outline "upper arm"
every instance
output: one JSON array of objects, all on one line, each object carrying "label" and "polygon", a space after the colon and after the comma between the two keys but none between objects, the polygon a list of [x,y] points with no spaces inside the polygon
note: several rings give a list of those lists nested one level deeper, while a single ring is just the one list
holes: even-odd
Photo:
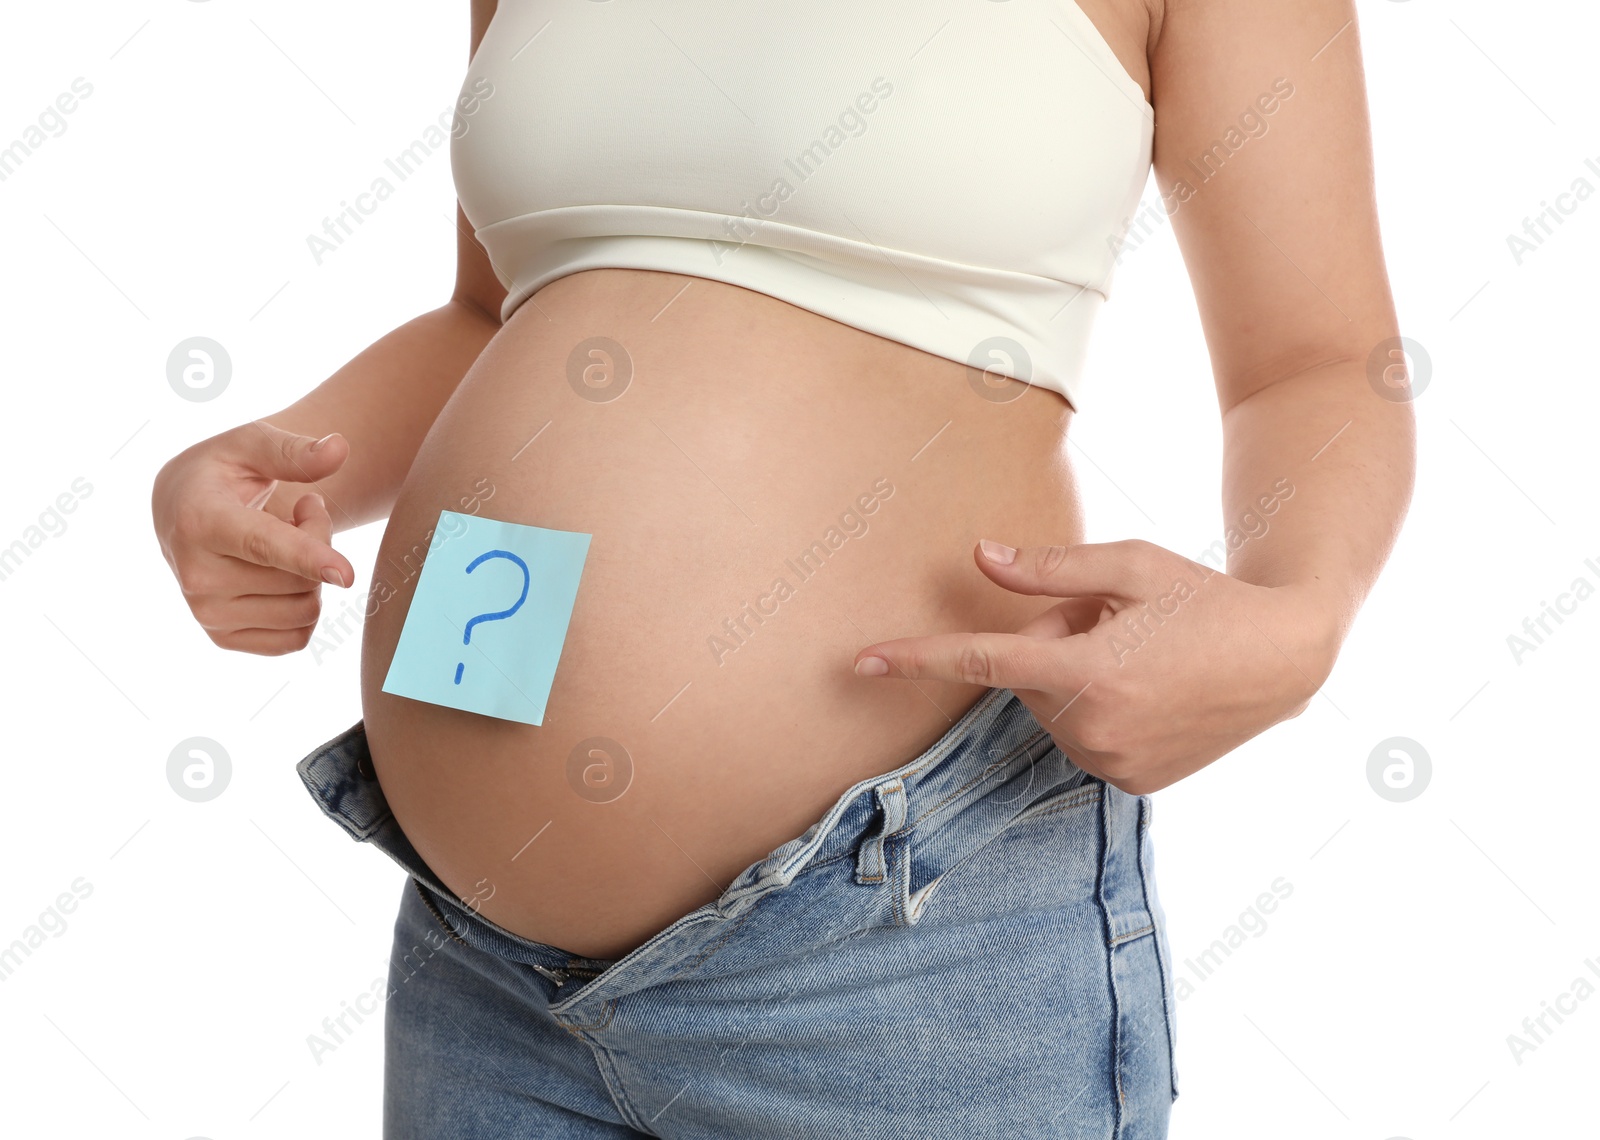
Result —
[{"label": "upper arm", "polygon": [[[501,305],[508,293],[496,276],[484,249],[474,236],[472,227],[458,203],[456,214],[457,242],[457,271],[452,300],[473,305],[498,324]],[[497,0],[471,0],[471,32],[469,60],[476,54],[485,32],[495,12]]]},{"label": "upper arm", "polygon": [[1278,380],[1333,361],[1365,359],[1376,344],[1398,333],[1378,231],[1369,124],[1353,0],[1166,0],[1160,33],[1151,55],[1152,85],[1157,102],[1154,171],[1195,291],[1222,410]]}]

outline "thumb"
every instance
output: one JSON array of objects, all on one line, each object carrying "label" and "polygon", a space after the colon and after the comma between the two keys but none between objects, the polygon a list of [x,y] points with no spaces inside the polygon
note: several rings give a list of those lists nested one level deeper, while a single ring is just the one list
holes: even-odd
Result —
[{"label": "thumb", "polygon": [[288,431],[260,419],[234,428],[237,458],[255,474],[269,479],[300,483],[311,483],[330,476],[342,466],[349,454],[349,440],[337,433],[331,433],[319,439]]},{"label": "thumb", "polygon": [[983,538],[974,549],[974,559],[981,571],[997,584],[1015,593],[1063,598],[1101,597],[1133,602],[1169,587],[1175,576],[1189,577],[1194,564],[1176,554],[1144,540],[1125,540],[1103,543],[1026,547],[1018,550]]}]

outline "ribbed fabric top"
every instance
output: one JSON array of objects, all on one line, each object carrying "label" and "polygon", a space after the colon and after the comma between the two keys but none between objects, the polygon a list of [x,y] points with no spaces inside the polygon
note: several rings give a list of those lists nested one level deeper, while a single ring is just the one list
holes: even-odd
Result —
[{"label": "ribbed fabric top", "polygon": [[507,291],[504,320],[544,285],[573,272],[606,266],[654,269],[719,280],[761,292],[876,335],[1059,392],[1079,411],[1087,337],[1110,288],[1117,250],[1149,174],[1153,110],[1088,17],[1070,0],[793,0],[785,4],[706,0],[502,0],[463,83],[452,143],[452,168],[461,205]]}]

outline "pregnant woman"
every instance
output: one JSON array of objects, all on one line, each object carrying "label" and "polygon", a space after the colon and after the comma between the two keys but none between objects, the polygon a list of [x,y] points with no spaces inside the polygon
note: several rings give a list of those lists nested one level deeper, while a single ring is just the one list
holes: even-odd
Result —
[{"label": "pregnant woman", "polygon": [[[281,655],[308,645],[323,583],[351,588],[359,577],[332,532],[388,516],[365,602],[361,722],[306,756],[299,771],[328,816],[408,870],[386,986],[386,1137],[1163,1137],[1174,1095],[1171,960],[1151,863],[1150,796],[1309,705],[1390,548],[1411,494],[1413,418],[1378,233],[1362,68],[1351,0],[939,0],[742,5],[719,0],[473,0],[470,64],[452,125],[460,266],[449,303],[396,328],[284,411],[197,444],[167,463],[153,489],[156,531],[196,618],[222,648]],[[1170,221],[1197,293],[1224,429],[1225,573],[1140,540],[1087,545],[1067,436],[1072,415],[1095,402],[1083,370],[1086,339],[1120,256]],[[592,536],[542,724],[497,719],[383,691],[441,511]],[[1153,162],[1164,206],[1138,205]]]}]

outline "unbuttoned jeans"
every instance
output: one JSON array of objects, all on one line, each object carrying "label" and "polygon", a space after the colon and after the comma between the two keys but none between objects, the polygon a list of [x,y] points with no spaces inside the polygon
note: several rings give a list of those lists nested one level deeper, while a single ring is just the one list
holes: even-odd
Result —
[{"label": "unbuttoned jeans", "polygon": [[810,829],[745,869],[716,900],[691,911],[616,961],[587,959],[507,932],[455,897],[421,859],[387,807],[360,722],[300,761],[299,773],[324,812],[353,836],[382,850],[408,871],[389,969],[383,1134],[386,1140],[504,1140],[535,1137],[611,1138],[639,1134],[695,1140],[1121,1138],[1164,1138],[1176,1089],[1171,954],[1153,876],[1149,797],[1130,795],[1078,769],[1009,689],[990,689],[934,746],[901,767],[852,785]]}]

